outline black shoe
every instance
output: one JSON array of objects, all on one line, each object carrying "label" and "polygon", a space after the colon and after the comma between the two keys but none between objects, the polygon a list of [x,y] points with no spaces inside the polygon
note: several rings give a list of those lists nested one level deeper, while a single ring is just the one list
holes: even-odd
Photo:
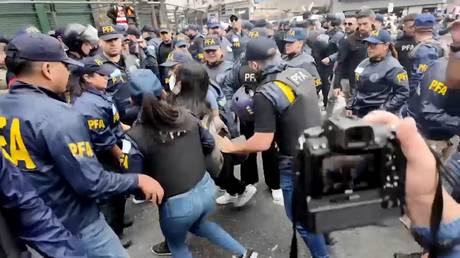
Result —
[{"label": "black shoe", "polygon": [[395,253],[394,256],[394,258],[421,258],[423,254],[421,253],[404,254],[400,253]]},{"label": "black shoe", "polygon": [[129,216],[125,215],[123,221],[123,227],[126,228],[130,227],[132,226],[134,222],[131,216]]},{"label": "black shoe", "polygon": [[167,241],[163,241],[155,245],[153,245],[151,249],[152,253],[153,253],[158,256],[170,256],[172,255],[166,242]]},{"label": "black shoe", "polygon": [[120,241],[122,245],[125,249],[129,248],[132,244],[132,241],[131,240],[127,238],[122,236],[123,237],[119,237]]}]

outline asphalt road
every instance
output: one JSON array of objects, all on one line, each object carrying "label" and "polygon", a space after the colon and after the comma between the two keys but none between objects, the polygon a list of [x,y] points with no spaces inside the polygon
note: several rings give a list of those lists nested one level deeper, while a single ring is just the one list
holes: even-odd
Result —
[{"label": "asphalt road", "polygon": [[[218,206],[210,219],[218,223],[233,236],[244,245],[258,251],[261,258],[278,258],[289,257],[289,253],[292,230],[284,212],[284,207],[273,204],[271,195],[263,181],[263,173],[259,172],[261,180],[258,185],[258,191],[256,195],[247,206],[238,209],[230,206]],[[371,226],[334,232],[330,235],[338,242],[330,248],[332,258],[391,258],[395,252],[414,252],[419,250],[418,246],[412,240],[408,232],[404,230],[396,218],[385,222],[386,226]],[[156,257],[150,250],[152,244],[164,240],[159,225],[157,208],[149,204],[134,205],[129,201],[128,210],[134,217],[135,223],[132,227],[127,229],[126,234],[134,243],[128,250],[130,255],[134,258],[143,258]],[[188,241],[192,252],[195,258],[218,258],[231,257],[231,254],[205,240],[190,234]],[[299,257],[310,257],[304,243],[299,239]]]}]

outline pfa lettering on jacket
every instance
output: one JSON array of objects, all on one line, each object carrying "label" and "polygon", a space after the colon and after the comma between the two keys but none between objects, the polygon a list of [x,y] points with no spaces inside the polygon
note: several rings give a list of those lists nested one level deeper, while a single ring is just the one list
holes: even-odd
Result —
[{"label": "pfa lettering on jacket", "polygon": [[[16,166],[22,165],[27,169],[36,169],[37,167],[35,163],[31,157],[29,152],[24,142],[22,133],[21,132],[21,122],[18,118],[14,118],[8,119],[4,116],[0,116],[0,148],[4,157],[11,162]],[[4,133],[9,129],[9,137]]]}]

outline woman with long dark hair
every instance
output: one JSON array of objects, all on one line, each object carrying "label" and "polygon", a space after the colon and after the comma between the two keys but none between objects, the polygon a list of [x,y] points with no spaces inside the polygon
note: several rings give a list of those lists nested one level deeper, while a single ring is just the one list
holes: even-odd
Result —
[{"label": "woman with long dark hair", "polygon": [[[151,95],[144,95],[141,116],[137,124],[127,133],[138,145],[140,152],[138,158],[132,159],[138,164],[132,164],[159,181],[165,191],[163,202],[159,207],[160,219],[160,225],[169,247],[174,258],[192,258],[191,253],[185,241],[188,232],[207,239],[233,253],[238,257],[257,257],[257,253],[247,249],[234,239],[217,224],[210,222],[207,218],[215,206],[215,185],[206,169],[205,157],[215,150],[214,140],[210,133],[200,125],[200,121],[197,117],[184,107],[185,99],[178,99],[172,100],[173,104],[158,99]],[[206,109],[197,102],[193,102],[187,104],[198,113]],[[193,95],[197,93],[188,92]]]}]

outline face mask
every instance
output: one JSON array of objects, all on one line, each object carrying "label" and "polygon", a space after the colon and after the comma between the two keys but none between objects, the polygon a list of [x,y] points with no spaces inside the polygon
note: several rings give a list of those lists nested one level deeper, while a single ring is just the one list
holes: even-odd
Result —
[{"label": "face mask", "polygon": [[173,91],[174,88],[176,84],[176,79],[174,74],[172,74],[169,78],[169,82],[168,82],[170,90]]}]

